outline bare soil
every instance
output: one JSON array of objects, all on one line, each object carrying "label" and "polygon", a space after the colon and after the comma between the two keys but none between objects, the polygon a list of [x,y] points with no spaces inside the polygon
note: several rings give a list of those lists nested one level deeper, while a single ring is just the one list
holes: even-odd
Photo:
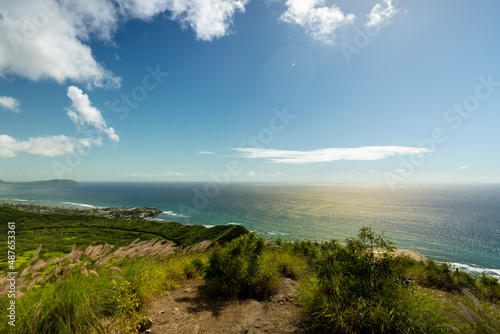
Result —
[{"label": "bare soil", "polygon": [[265,301],[250,300],[232,301],[215,300],[206,296],[200,288],[204,282],[200,280],[187,281],[184,285],[166,293],[160,298],[151,303],[145,310],[152,323],[151,327],[146,331],[153,334],[180,333],[196,334],[201,333],[246,333],[250,334],[261,333],[308,333],[307,327],[305,324],[302,312],[294,302],[297,291],[298,283],[288,278],[282,278],[279,290],[269,299]]}]

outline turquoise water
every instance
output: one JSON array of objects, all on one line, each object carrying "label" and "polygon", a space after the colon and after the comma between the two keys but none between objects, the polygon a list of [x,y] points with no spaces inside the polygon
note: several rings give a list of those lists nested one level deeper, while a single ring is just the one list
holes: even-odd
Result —
[{"label": "turquoise water", "polygon": [[289,239],[311,239],[321,241],[355,236],[361,226],[371,226],[379,233],[383,232],[397,243],[397,248],[409,248],[438,260],[446,260],[471,270],[477,270],[481,267],[488,268],[489,272],[500,274],[500,185],[412,185],[398,186],[394,192],[385,185],[275,184],[233,184],[223,187],[217,184],[183,183],[82,183],[81,187],[0,187],[0,201],[29,202],[82,208],[116,206],[147,206],[156,207],[165,211],[157,220],[162,221],[174,220],[187,224],[203,224],[207,226],[223,224],[240,224],[265,236],[279,236]]}]

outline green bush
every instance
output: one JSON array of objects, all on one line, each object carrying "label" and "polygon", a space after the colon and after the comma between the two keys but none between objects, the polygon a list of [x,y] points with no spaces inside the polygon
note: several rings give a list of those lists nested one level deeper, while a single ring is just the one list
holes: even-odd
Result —
[{"label": "green bush", "polygon": [[403,268],[399,259],[392,255],[394,248],[391,241],[380,235],[376,235],[370,228],[362,227],[356,239],[347,239],[345,246],[336,243],[330,245],[329,250],[318,262],[318,272],[306,282],[301,289],[301,303],[309,313],[314,327],[325,332],[354,333],[382,333],[417,332],[429,326],[421,312],[414,313],[419,306],[412,305],[413,288],[404,286],[399,279],[403,273]]},{"label": "green bush", "polygon": [[217,247],[212,251],[209,257],[209,261],[204,278],[206,291],[214,296],[226,298],[264,298],[269,296],[279,285],[279,275],[277,267],[270,261],[270,257],[263,255],[270,250],[265,246],[265,241],[262,237],[256,238],[255,233],[242,236],[228,244],[223,248]]},{"label": "green bush", "polygon": [[490,276],[482,272],[479,276],[478,281],[476,285],[476,290],[479,295],[490,301],[495,303],[500,304],[500,281],[496,277]]}]

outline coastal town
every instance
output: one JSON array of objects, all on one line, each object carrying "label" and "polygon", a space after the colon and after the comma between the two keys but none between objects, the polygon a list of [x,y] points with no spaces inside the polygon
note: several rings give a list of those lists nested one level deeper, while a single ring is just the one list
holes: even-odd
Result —
[{"label": "coastal town", "polygon": [[150,207],[111,207],[103,208],[79,209],[69,208],[61,202],[61,206],[41,206],[33,204],[17,204],[2,202],[0,202],[0,206],[12,206],[20,210],[24,210],[32,212],[42,213],[46,214],[51,213],[80,214],[87,215],[94,215],[103,217],[120,219],[125,220],[136,220],[145,219],[158,216],[163,213],[163,210]]},{"label": "coastal town", "polygon": [[96,215],[111,218],[117,218],[125,220],[140,219],[144,219],[154,217],[159,215],[163,213],[163,211],[159,209],[148,207],[111,207],[107,208],[95,208],[87,210],[88,214]]}]

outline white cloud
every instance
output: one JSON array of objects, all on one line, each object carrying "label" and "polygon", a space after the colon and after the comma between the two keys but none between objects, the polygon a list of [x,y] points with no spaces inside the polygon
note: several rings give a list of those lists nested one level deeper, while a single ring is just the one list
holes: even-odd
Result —
[{"label": "white cloud", "polygon": [[314,39],[330,45],[335,44],[336,31],[340,26],[352,24],[355,17],[354,13],[345,15],[339,8],[334,5],[330,7],[320,7],[326,0],[287,0],[285,5],[289,8],[281,15],[280,19],[285,22],[299,25],[305,28],[308,35]]},{"label": "white cloud", "polygon": [[375,173],[377,171],[375,170],[369,170],[370,173]]},{"label": "white cloud", "polygon": [[4,109],[12,111],[16,113],[22,112],[19,110],[20,102],[16,99],[11,97],[5,96],[0,96],[0,107]]},{"label": "white cloud", "polygon": [[263,176],[270,177],[280,176],[284,176],[287,175],[279,171],[278,172],[272,173],[268,173]]},{"label": "white cloud", "polygon": [[134,173],[123,175],[121,176],[124,177],[145,178],[151,178],[172,177],[181,177],[194,175],[190,172],[184,172],[164,171],[166,172],[154,173]]},{"label": "white cloud", "polygon": [[199,154],[203,154],[214,155],[215,153],[216,152],[206,151],[201,151],[197,153]]},{"label": "white cloud", "polygon": [[183,26],[188,26],[194,30],[198,39],[206,41],[210,41],[215,38],[219,38],[228,34],[235,12],[245,12],[245,6],[249,0],[120,0],[119,3],[123,11],[131,16],[142,19],[149,19],[162,12],[169,11],[173,20],[177,20]]},{"label": "white cloud", "polygon": [[251,172],[248,172],[247,176],[252,177],[256,176],[255,175],[255,172],[253,171],[249,171]]},{"label": "white cloud", "polygon": [[242,153],[241,158],[258,159],[265,159],[270,162],[279,163],[288,163],[303,164],[319,162],[328,162],[342,160],[377,160],[386,158],[397,155],[416,155],[428,152],[430,150],[423,148],[392,146],[368,146],[370,147],[348,148],[331,148],[308,151],[296,151],[250,148],[232,148],[234,150]]},{"label": "white cloud", "polygon": [[368,16],[367,14],[368,21],[365,25],[369,27],[380,26],[385,25],[391,22],[394,17],[398,14],[402,13],[403,14],[407,12],[402,12],[393,6],[392,0],[383,0],[383,2],[375,5]]},{"label": "white cloud", "polygon": [[0,135],[0,158],[8,158],[15,157],[22,152],[27,153],[32,155],[50,157],[59,156],[84,151],[89,147],[93,145],[101,145],[101,141],[98,139],[82,138],[74,138],[63,135],[36,137],[30,137],[28,140],[20,141],[8,135]]},{"label": "white cloud", "polygon": [[468,168],[465,166],[461,166],[463,167],[459,167],[459,170],[464,170]]},{"label": "white cloud", "polygon": [[162,13],[168,11],[171,15],[171,19],[178,21],[181,25],[191,27],[199,40],[209,41],[229,34],[234,14],[238,12],[244,12],[248,0],[67,0],[9,1],[0,0],[1,7],[0,26],[0,76],[16,75],[35,81],[48,79],[61,83],[68,81],[85,84],[89,87],[120,88],[121,80],[96,59],[89,44],[96,39],[113,45],[113,37],[119,27],[131,19],[149,20]]},{"label": "white cloud", "polygon": [[120,87],[120,79],[95,60],[90,47],[82,42],[89,40],[91,35],[103,40],[109,41],[117,27],[117,18],[113,4],[106,0],[94,0],[84,1],[70,0],[64,1],[44,0],[34,2],[24,1],[2,1],[2,19],[0,19],[0,42],[3,46],[0,51],[0,76],[15,74],[36,81],[46,79],[54,80],[60,83],[70,80],[84,83],[98,87]]},{"label": "white cloud", "polygon": [[399,169],[392,170],[394,171],[392,172],[397,173],[401,174],[407,172],[407,169],[403,168]]},{"label": "white cloud", "polygon": [[74,86],[70,86],[68,89],[67,95],[72,101],[72,107],[65,109],[67,110],[67,114],[74,123],[78,126],[90,125],[94,127],[98,130],[107,134],[108,136],[113,142],[118,143],[120,139],[112,127],[108,127],[102,116],[101,112],[92,105],[88,97],[88,95],[84,94],[82,90]]}]

